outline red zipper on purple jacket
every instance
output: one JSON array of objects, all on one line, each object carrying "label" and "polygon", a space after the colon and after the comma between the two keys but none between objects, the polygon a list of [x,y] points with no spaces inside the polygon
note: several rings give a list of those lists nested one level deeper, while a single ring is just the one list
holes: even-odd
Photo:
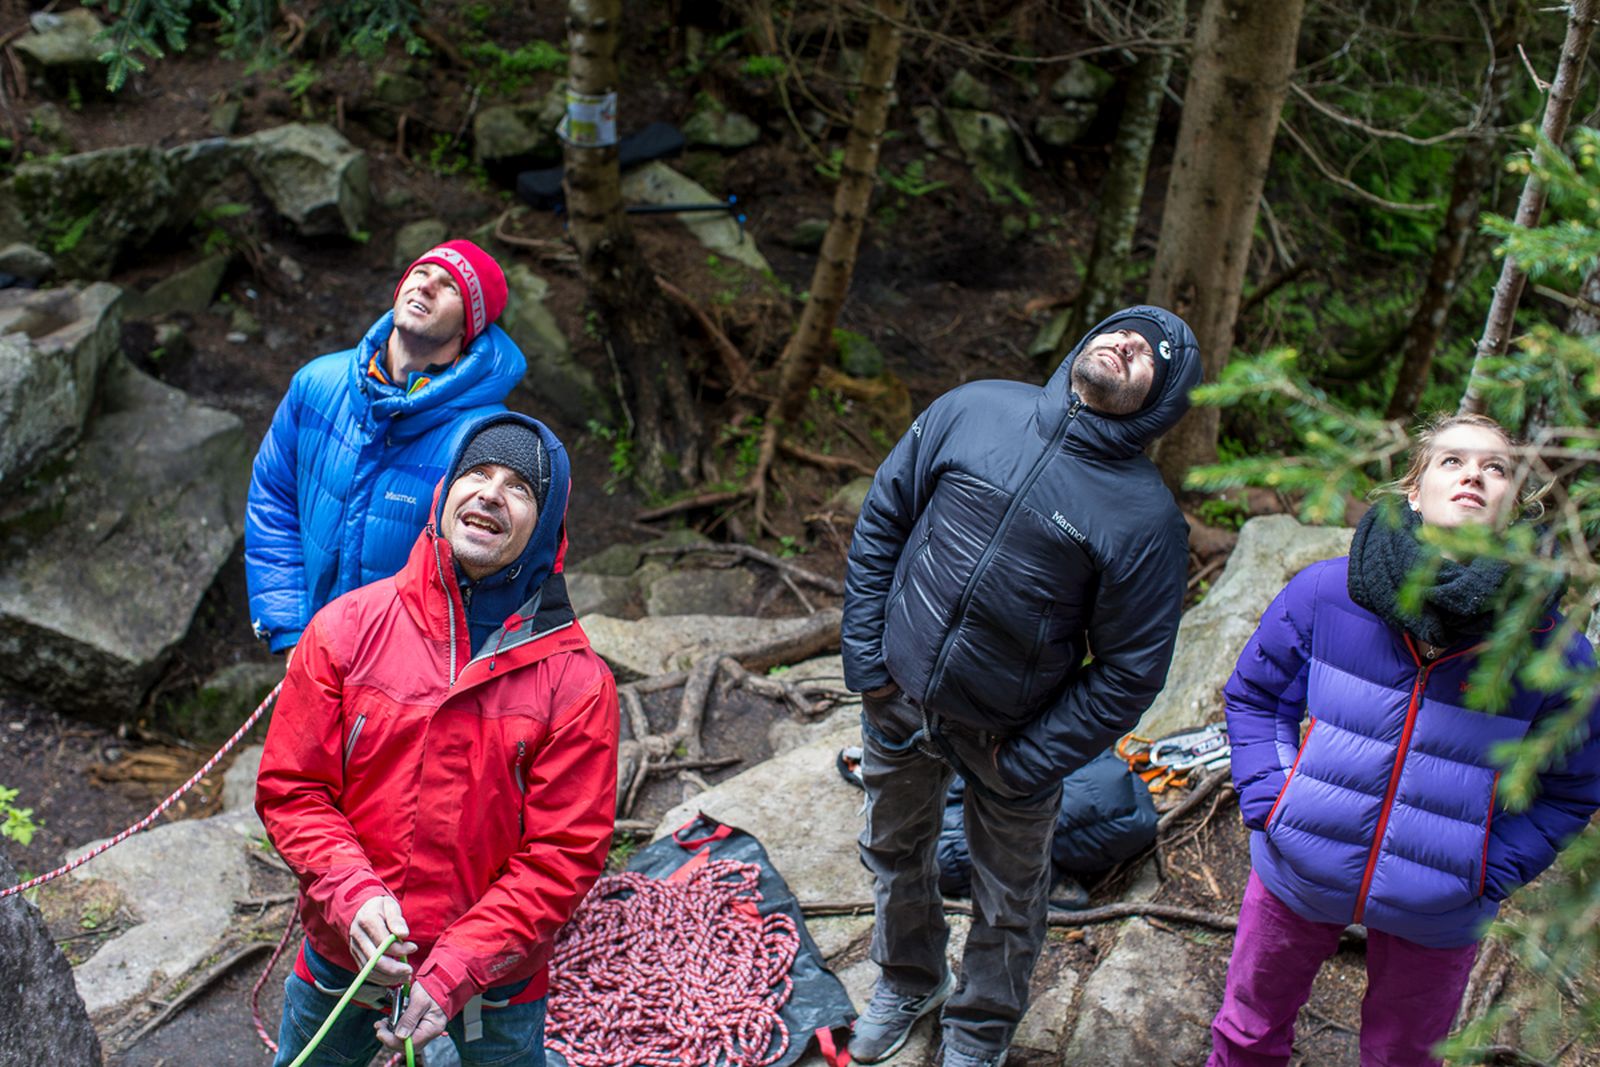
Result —
[{"label": "red zipper on purple jacket", "polygon": [[1418,653],[1410,634],[1402,632],[1402,636],[1419,669],[1413,686],[1405,722],[1378,821],[1373,842],[1357,896],[1357,901],[1351,923],[1361,924],[1371,883],[1391,812],[1427,679],[1432,669],[1440,663],[1475,651],[1480,645],[1442,656],[1426,663]]},{"label": "red zipper on purple jacket", "polygon": [[1309,742],[1311,735],[1314,730],[1317,720],[1312,716],[1297,751],[1296,756],[1286,776],[1285,782],[1277,796],[1266,820],[1263,825],[1263,830],[1269,829],[1285,795],[1289,785],[1296,772],[1300,760]]}]

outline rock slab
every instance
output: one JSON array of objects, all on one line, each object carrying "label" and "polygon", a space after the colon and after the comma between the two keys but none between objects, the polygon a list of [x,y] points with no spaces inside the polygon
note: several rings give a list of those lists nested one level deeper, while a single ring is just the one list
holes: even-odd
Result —
[{"label": "rock slab", "polygon": [[[89,1066],[102,1063],[101,1048],[84,1003],[75,989],[72,970],[53,940],[38,910],[19,895],[0,900],[0,1004],[0,1067],[31,1067],[36,1064],[53,1063]],[[12,886],[22,879],[7,858],[0,852],[0,886]]]},{"label": "rock slab", "polygon": [[1222,715],[1221,690],[1265,609],[1292,576],[1314,562],[1347,554],[1353,530],[1346,528],[1304,526],[1285,514],[1254,518],[1246,522],[1224,572],[1202,602],[1185,614],[1180,625],[1174,657],[1164,689],[1141,720],[1135,732],[1153,738],[1213,721]]},{"label": "rock slab", "polygon": [[99,282],[84,288],[75,286],[48,290],[0,289],[0,489],[13,490],[29,474],[73,444],[81,434],[104,367],[119,344],[121,319],[118,309],[119,288]]},{"label": "rock slab", "polygon": [[250,456],[239,418],[194,402],[184,394],[138,372],[119,357],[108,366],[101,397],[101,412],[57,477],[36,492],[0,503],[0,685],[62,710],[105,719],[133,712],[188,627],[201,598],[240,539]]}]

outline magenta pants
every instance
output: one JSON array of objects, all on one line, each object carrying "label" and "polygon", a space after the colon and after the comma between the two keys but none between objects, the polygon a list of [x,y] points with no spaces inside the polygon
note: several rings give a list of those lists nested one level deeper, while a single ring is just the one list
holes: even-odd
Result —
[{"label": "magenta pants", "polygon": [[[1252,871],[1243,900],[1222,1005],[1212,1023],[1213,1051],[1206,1067],[1284,1067],[1291,1057],[1296,1016],[1308,1000],[1313,982],[1323,962],[1336,951],[1343,926],[1304,919],[1275,897]],[[1441,1063],[1430,1050],[1448,1034],[1479,947],[1475,944],[1453,949],[1429,948],[1382,931],[1368,930],[1366,959],[1368,983],[1361,1010],[1360,1059],[1363,1067],[1416,1067]]]}]

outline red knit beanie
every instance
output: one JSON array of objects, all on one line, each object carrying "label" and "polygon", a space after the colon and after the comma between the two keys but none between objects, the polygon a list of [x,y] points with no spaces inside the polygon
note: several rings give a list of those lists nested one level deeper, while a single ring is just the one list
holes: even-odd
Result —
[{"label": "red knit beanie", "polygon": [[405,281],[420,264],[435,264],[448,272],[455,281],[462,298],[464,311],[464,346],[468,345],[494,322],[506,307],[507,285],[502,269],[491,255],[469,240],[457,239],[438,245],[415,260],[403,273],[394,293],[396,300]]}]

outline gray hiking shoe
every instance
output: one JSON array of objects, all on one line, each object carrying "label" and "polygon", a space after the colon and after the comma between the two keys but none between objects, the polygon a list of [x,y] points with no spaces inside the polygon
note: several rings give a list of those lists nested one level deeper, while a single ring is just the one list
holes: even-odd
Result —
[{"label": "gray hiking shoe", "polygon": [[945,1044],[941,1067],[1002,1067],[1007,1056],[1007,1052],[1003,1050],[997,1053],[978,1054]]},{"label": "gray hiking shoe", "polygon": [[932,992],[921,996],[907,996],[896,993],[880,978],[876,984],[870,1003],[855,1023],[848,1049],[851,1058],[858,1064],[876,1064],[891,1057],[903,1047],[915,1023],[923,1017],[937,1011],[949,997],[954,987],[954,977],[947,972],[941,985]]}]

